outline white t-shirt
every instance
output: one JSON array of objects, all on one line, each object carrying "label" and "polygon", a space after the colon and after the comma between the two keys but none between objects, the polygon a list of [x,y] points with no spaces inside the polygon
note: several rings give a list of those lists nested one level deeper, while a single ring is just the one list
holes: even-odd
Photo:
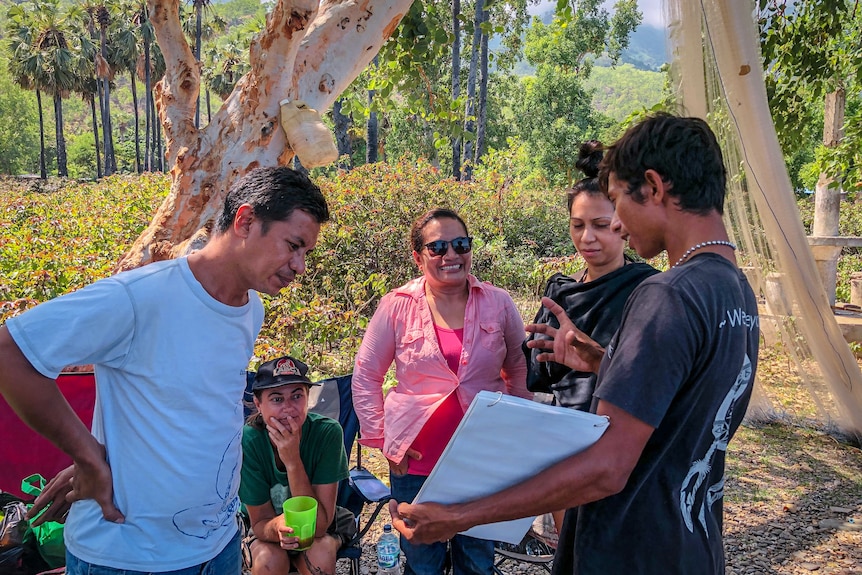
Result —
[{"label": "white t-shirt", "polygon": [[78,558],[93,564],[136,571],[172,571],[202,563],[215,557],[236,534],[245,374],[263,318],[263,308],[257,293],[250,292],[249,302],[240,308],[227,305],[212,298],[194,277],[185,258],[155,263],[108,278],[38,306],[5,324],[24,355],[41,374],[53,378],[67,365],[94,364],[97,391],[92,433],[105,446],[113,475],[115,504],[125,516],[125,524],[106,522],[93,499],[74,503],[65,527],[66,547]]}]

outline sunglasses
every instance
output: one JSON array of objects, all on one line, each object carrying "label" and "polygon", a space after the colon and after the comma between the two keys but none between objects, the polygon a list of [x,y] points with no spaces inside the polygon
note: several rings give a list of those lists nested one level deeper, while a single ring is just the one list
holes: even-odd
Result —
[{"label": "sunglasses", "polygon": [[423,247],[427,248],[430,254],[434,256],[444,256],[448,251],[449,244],[451,243],[452,247],[456,254],[460,254],[462,255],[468,253],[472,250],[472,237],[460,237],[449,241],[443,240],[438,240],[424,244]]}]

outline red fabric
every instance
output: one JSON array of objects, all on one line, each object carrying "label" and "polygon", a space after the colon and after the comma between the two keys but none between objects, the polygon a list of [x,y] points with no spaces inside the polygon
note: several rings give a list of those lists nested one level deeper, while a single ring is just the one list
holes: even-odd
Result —
[{"label": "red fabric", "polygon": [[457,397],[457,391],[455,391],[442,402],[422,428],[411,446],[423,456],[420,460],[408,459],[408,473],[416,475],[428,476],[452,437],[464,415],[464,412]]},{"label": "red fabric", "polygon": [[[416,475],[428,476],[454,433],[464,414],[455,391],[435,410],[418,434],[411,447],[424,455],[421,460],[408,459],[408,473]],[[457,375],[463,344],[463,328],[451,329],[440,327],[435,322],[434,327],[440,349],[450,369]]]},{"label": "red fabric", "polygon": [[442,354],[446,360],[450,369],[457,375],[463,346],[463,336],[464,328],[454,329],[442,328],[435,323],[434,328]]},{"label": "red fabric", "polygon": [[[0,395],[0,422],[2,422],[2,433],[0,443],[0,490],[22,497],[30,498],[20,491],[21,480],[34,473],[40,473],[48,480],[71,463],[71,459],[47,440],[35,432],[19,419],[4,399]],[[62,373],[57,380],[59,388],[73,409],[87,427],[91,428],[95,398],[95,382],[93,373]]]}]

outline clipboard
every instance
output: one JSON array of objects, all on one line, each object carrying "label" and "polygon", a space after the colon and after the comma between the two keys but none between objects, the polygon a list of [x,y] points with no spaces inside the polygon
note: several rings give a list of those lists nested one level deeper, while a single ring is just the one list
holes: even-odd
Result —
[{"label": "clipboard", "polygon": [[[600,438],[609,425],[607,417],[556,406],[552,406],[497,392],[480,391],[474,398],[449,443],[413,502],[461,503],[492,494],[528,479],[544,469],[591,446]],[[515,544],[519,543],[532,524],[533,516],[520,519],[476,526],[463,533],[470,536]]]}]

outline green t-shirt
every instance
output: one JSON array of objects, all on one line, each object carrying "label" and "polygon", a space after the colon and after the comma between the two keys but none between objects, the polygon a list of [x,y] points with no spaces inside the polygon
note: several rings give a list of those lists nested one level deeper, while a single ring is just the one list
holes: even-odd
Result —
[{"label": "green t-shirt", "polygon": [[[275,510],[280,514],[283,501],[290,497],[287,474],[276,467],[274,450],[265,429],[261,430],[245,425],[243,431],[242,445],[243,457],[239,495],[243,504],[256,506],[271,501]],[[312,485],[321,485],[335,483],[348,477],[348,464],[343,442],[343,432],[339,423],[333,419],[314,413],[309,412],[302,428],[302,436],[300,446],[300,457]]]}]

